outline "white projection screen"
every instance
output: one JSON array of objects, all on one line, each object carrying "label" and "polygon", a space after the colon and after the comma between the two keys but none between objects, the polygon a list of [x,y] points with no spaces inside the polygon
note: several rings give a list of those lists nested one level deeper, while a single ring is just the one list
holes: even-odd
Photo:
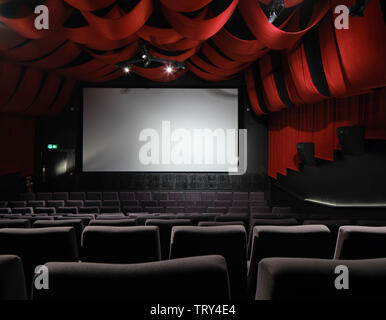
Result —
[{"label": "white projection screen", "polygon": [[238,89],[186,89],[174,88],[170,89],[160,88],[85,88],[83,94],[83,172],[228,172],[231,166],[237,168],[238,146]]}]

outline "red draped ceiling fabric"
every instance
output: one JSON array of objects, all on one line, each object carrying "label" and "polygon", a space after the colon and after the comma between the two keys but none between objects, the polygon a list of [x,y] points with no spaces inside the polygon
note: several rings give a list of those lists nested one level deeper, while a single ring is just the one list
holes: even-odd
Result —
[{"label": "red draped ceiling fabric", "polygon": [[[308,24],[312,29],[291,47],[279,52],[272,51],[268,52],[245,72],[245,82],[251,106],[258,115],[282,110],[295,105],[312,104],[333,97],[345,97],[358,95],[369,92],[373,89],[386,86],[386,30],[385,17],[379,0],[372,0],[367,7],[363,18],[349,18],[349,30],[334,28],[335,15],[330,10],[318,24],[312,23],[312,17]],[[293,36],[272,45],[270,48],[283,49],[279,46],[289,42],[302,32],[288,33]],[[332,0],[331,9],[343,4],[349,6],[353,3],[349,0]],[[246,12],[254,9],[257,13],[262,9],[252,0],[251,5]],[[261,26],[255,25],[256,37],[259,37],[259,31],[263,30]],[[273,34],[280,34],[280,30],[271,26]],[[269,32],[262,32],[262,40]],[[318,21],[322,16],[318,15],[314,18]],[[252,28],[252,20],[249,27]]]},{"label": "red draped ceiling fabric", "polygon": [[[267,0],[225,0],[135,0],[128,4],[114,0],[45,0],[40,3],[48,7],[50,15],[50,30],[37,30],[34,25],[36,15],[32,7],[22,3],[9,11],[9,1],[0,3],[0,47],[1,55],[12,62],[76,80],[102,82],[122,77],[122,72],[116,67],[117,63],[128,60],[139,53],[139,40],[144,40],[151,44],[151,54],[163,58],[180,61],[186,61],[188,69],[199,77],[211,81],[222,81],[236,76],[272,49],[290,49],[316,24],[325,16],[330,7],[329,1],[316,0],[307,25],[301,27],[299,22],[300,10],[304,1],[298,0],[285,0],[287,10],[294,9],[278,27],[269,23],[261,5],[267,5]],[[246,25],[240,27],[249,29],[251,36],[247,39],[242,39],[226,26],[234,15],[240,15]],[[172,81],[180,75],[174,77],[160,76],[158,66],[148,72],[135,67],[139,74],[155,81]],[[153,14],[157,16],[162,15],[164,20],[163,27],[152,25]]]},{"label": "red draped ceiling fabric", "polygon": [[[263,10],[271,1],[265,0],[136,0],[129,1],[107,0],[43,0],[39,3],[49,7],[50,30],[37,30],[34,24],[36,16],[29,2],[0,1],[0,113],[32,116],[57,114],[67,102],[77,81],[94,82],[104,82],[122,77],[122,72],[116,65],[139,54],[140,41],[148,42],[151,55],[172,60],[185,61],[188,70],[204,80],[217,82],[230,79],[245,71],[245,83],[252,108],[258,115],[284,110],[299,104],[310,104],[332,97],[343,97],[362,94],[385,85],[386,81],[385,65],[386,61],[385,25],[380,0],[371,0],[364,18],[350,18],[350,30],[335,30],[333,8],[342,4],[351,5],[353,0],[285,0],[286,9],[281,20],[271,24]],[[180,71],[171,76],[167,75],[161,65],[147,68],[133,66],[132,71],[142,77],[159,82],[173,81],[183,75],[185,71]]]},{"label": "red draped ceiling fabric", "polygon": [[298,171],[299,160],[297,156],[297,151],[296,144],[303,142],[313,142],[315,145],[315,157],[321,159],[330,161],[334,161],[334,150],[339,150],[340,148],[336,132],[338,127],[359,125],[365,127],[365,138],[386,140],[386,89],[382,89],[370,94],[362,95],[341,99],[330,99],[316,104],[306,105],[297,108],[293,108],[271,114],[269,120],[269,165],[268,172],[270,177],[277,178],[277,174],[287,175],[287,169]]}]

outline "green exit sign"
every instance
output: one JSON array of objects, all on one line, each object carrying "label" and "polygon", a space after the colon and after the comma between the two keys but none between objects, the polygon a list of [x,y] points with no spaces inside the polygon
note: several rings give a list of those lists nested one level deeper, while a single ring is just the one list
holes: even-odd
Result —
[{"label": "green exit sign", "polygon": [[58,148],[57,144],[49,144],[48,143],[47,148],[51,150],[54,149],[58,149]]}]

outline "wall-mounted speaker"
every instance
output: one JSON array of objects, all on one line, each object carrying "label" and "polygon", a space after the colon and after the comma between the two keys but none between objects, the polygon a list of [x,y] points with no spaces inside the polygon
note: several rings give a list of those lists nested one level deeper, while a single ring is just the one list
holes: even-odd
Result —
[{"label": "wall-mounted speaker", "polygon": [[314,166],[316,166],[316,161],[314,155],[314,143],[297,143],[297,149],[300,161],[305,165]]},{"label": "wall-mounted speaker", "polygon": [[341,127],[337,128],[337,133],[338,139],[342,148],[343,153],[347,155],[360,155],[364,153],[365,137],[365,131],[363,127],[357,126],[349,126],[345,127]]}]

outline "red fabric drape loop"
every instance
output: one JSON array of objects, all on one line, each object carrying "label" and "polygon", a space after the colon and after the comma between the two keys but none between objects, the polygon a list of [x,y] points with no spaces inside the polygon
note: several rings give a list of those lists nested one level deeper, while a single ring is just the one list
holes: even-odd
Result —
[{"label": "red fabric drape loop", "polygon": [[292,47],[312,28],[325,16],[330,7],[329,1],[320,1],[316,2],[310,22],[305,29],[294,32],[284,31],[270,23],[259,3],[254,0],[241,0],[239,6],[240,12],[249,28],[259,42],[263,45],[275,50],[284,50]]},{"label": "red fabric drape loop", "polygon": [[192,12],[197,11],[203,8],[212,2],[212,0],[193,0],[195,1],[189,0],[160,0],[161,3],[172,10],[176,11],[177,12]]},{"label": "red fabric drape loop", "polygon": [[72,6],[73,7],[79,9],[77,10],[90,11],[94,11],[102,9],[107,7],[113,4],[117,0],[63,0]]},{"label": "red fabric drape loop", "polygon": [[[122,40],[132,35],[142,28],[151,14],[153,9],[153,5],[152,0],[140,0],[138,4],[128,13],[116,17],[115,12],[113,17],[108,16],[104,17],[99,17],[92,13],[87,11],[81,11],[83,15],[90,25],[101,35],[110,40]],[[119,8],[115,8],[116,11]]]},{"label": "red fabric drape loop", "polygon": [[190,18],[182,14],[172,10],[164,6],[163,11],[166,18],[176,31],[181,34],[187,38],[195,40],[205,40],[211,37],[215,34],[222,28],[232,15],[236,7],[240,0],[233,0],[229,6],[221,13],[215,17],[208,19],[196,18]]}]

